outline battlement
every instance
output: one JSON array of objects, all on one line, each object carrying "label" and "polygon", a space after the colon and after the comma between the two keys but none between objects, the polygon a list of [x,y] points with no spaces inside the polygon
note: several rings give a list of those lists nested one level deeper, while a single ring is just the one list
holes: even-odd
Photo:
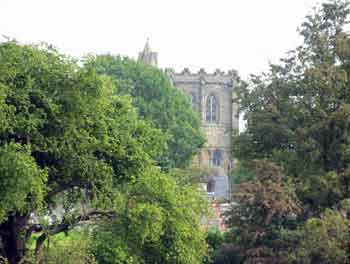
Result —
[{"label": "battlement", "polygon": [[197,73],[192,73],[189,68],[185,68],[180,72],[176,72],[171,68],[166,68],[165,73],[171,78],[174,83],[212,83],[212,84],[216,83],[221,84],[232,85],[236,82],[238,78],[238,74],[236,70],[231,70],[227,72],[221,71],[220,69],[216,69],[213,73],[207,73],[202,67]]},{"label": "battlement", "polygon": [[[210,193],[217,199],[223,198],[227,200],[230,196],[230,187],[228,179],[228,173],[232,168],[233,164],[233,159],[231,151],[232,147],[232,131],[238,128],[238,120],[237,116],[238,106],[232,99],[235,95],[235,89],[237,86],[239,79],[237,71],[233,70],[226,72],[216,69],[214,72],[208,73],[202,68],[195,72],[191,72],[189,68],[184,68],[181,72],[176,72],[171,68],[165,68],[164,70],[173,86],[183,92],[183,94],[188,96],[193,108],[198,114],[204,135],[206,136],[207,142],[198,155],[194,158],[193,163],[201,167],[214,169],[211,177],[211,181],[206,183],[208,188],[210,187]],[[157,57],[152,59],[151,54],[153,54],[147,41],[146,45],[142,53],[140,53],[139,59],[145,63],[155,66]]]}]

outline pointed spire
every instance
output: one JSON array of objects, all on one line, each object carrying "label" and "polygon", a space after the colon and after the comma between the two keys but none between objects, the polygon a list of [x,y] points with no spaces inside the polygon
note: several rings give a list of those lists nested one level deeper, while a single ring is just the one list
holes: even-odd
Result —
[{"label": "pointed spire", "polygon": [[149,42],[149,38],[147,38],[146,43],[144,48],[143,53],[148,54],[146,53],[151,53],[151,50]]},{"label": "pointed spire", "polygon": [[149,38],[148,37],[145,45],[143,51],[139,53],[138,60],[138,61],[142,61],[143,63],[151,65],[157,67],[157,59],[158,55],[156,52],[152,52],[149,42]]}]

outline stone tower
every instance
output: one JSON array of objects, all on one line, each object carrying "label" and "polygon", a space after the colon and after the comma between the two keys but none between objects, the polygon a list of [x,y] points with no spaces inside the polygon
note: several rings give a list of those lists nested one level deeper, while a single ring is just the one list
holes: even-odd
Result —
[{"label": "stone tower", "polygon": [[155,67],[157,67],[158,63],[158,55],[156,52],[152,52],[152,51],[149,44],[149,40],[148,38],[144,48],[142,52],[139,53],[138,57],[138,61],[142,61],[143,63],[151,65]]},{"label": "stone tower", "polygon": [[194,108],[199,114],[201,121],[202,129],[206,137],[207,142],[196,159],[196,163],[201,167],[208,167],[212,169],[214,175],[207,181],[207,191],[212,194],[215,198],[229,198],[229,183],[228,174],[233,165],[233,158],[231,154],[232,148],[232,134],[234,130],[238,130],[238,119],[237,115],[238,107],[232,100],[234,96],[234,88],[237,82],[237,72],[232,70],[227,73],[217,70],[211,74],[206,73],[203,69],[196,73],[191,73],[186,67],[181,73],[175,73],[172,69],[167,69],[166,71],[174,86],[183,91],[190,99]]},{"label": "stone tower", "polygon": [[[207,192],[212,196],[216,198],[229,198],[230,191],[230,187],[228,175],[233,166],[233,158],[231,154],[232,148],[232,135],[233,131],[238,130],[238,116],[237,118],[238,105],[233,102],[235,91],[234,87],[237,85],[238,77],[236,71],[232,70],[226,73],[218,70],[210,74],[201,69],[196,73],[191,73],[187,67],[182,72],[177,73],[170,69],[165,70],[174,86],[180,90],[189,97],[195,111],[199,113],[202,128],[207,140],[206,144],[193,162],[204,168],[211,168],[213,174],[206,183]],[[148,41],[144,51],[149,48]]]}]

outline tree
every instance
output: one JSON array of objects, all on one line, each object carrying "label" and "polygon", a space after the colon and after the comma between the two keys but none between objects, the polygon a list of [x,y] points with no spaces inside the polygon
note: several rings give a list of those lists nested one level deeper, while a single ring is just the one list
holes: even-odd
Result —
[{"label": "tree", "polygon": [[[282,263],[279,258],[278,229],[294,224],[296,218],[302,212],[292,188],[282,181],[284,176],[280,168],[271,162],[263,161],[253,161],[250,167],[255,174],[256,180],[250,180],[240,183],[233,195],[234,202],[229,211],[225,213],[226,217],[226,222],[230,230],[231,241],[235,246],[235,250],[231,251],[239,252],[239,256],[243,259],[244,263]],[[236,253],[235,257],[238,257]]]},{"label": "tree", "polygon": [[119,197],[119,217],[112,223],[107,223],[95,229],[93,239],[93,251],[98,263],[138,263],[151,264],[172,263],[176,264],[201,263],[206,253],[205,234],[200,222],[208,210],[206,201],[199,191],[197,186],[188,185],[184,186],[177,185],[174,179],[156,169],[149,170],[133,185],[126,185]]},{"label": "tree", "polygon": [[[152,157],[157,156],[163,151],[165,139],[162,133],[139,119],[128,98],[115,95],[113,85],[109,79],[99,77],[93,69],[81,67],[73,60],[48,47],[43,46],[21,45],[14,42],[0,43],[0,235],[1,255],[5,256],[11,264],[19,263],[26,252],[26,242],[33,232],[41,232],[37,242],[37,252],[39,252],[42,244],[48,236],[68,230],[76,224],[105,217],[115,216],[114,203],[116,189],[122,183],[133,181],[142,175],[145,170],[153,165]],[[58,204],[63,206],[59,213],[55,213]],[[41,215],[45,215],[46,223],[39,220]]]},{"label": "tree", "polygon": [[[349,263],[350,259],[350,221],[346,214],[345,206],[339,210],[326,209],[320,218],[309,218],[305,223],[301,225],[295,230],[284,230],[281,237],[284,244],[288,244],[286,255],[287,263],[299,263],[303,264],[310,263],[327,263],[338,264]],[[347,211],[350,212],[350,200],[346,200],[347,204]],[[343,204],[345,205],[345,200]]]},{"label": "tree", "polygon": [[[347,253],[350,243],[349,235],[345,234],[348,229],[349,214],[342,213],[339,208],[350,196],[350,82],[350,62],[349,35],[345,32],[350,12],[348,1],[329,1],[316,8],[312,15],[307,16],[300,29],[304,42],[277,65],[271,65],[269,71],[259,76],[252,76],[250,81],[240,86],[237,99],[247,122],[247,130],[234,138],[234,154],[249,170],[253,167],[248,164],[257,159],[259,164],[269,164],[270,169],[256,173],[256,178],[239,185],[235,197],[238,204],[228,214],[232,234],[236,234],[236,246],[242,246],[241,253],[247,263],[345,263],[348,259]],[[271,175],[284,175],[284,177],[259,177],[261,173]],[[276,165],[280,168],[280,173],[273,169]]]},{"label": "tree", "polygon": [[86,58],[86,66],[95,68],[98,73],[112,77],[118,88],[117,94],[130,95],[134,106],[138,109],[140,116],[160,129],[168,136],[167,141],[168,150],[158,157],[159,166],[166,169],[175,168],[185,168],[190,164],[193,157],[200,149],[204,143],[204,137],[200,129],[200,121],[198,116],[192,109],[190,102],[181,92],[172,86],[167,76],[162,72],[154,67],[125,58],[109,55],[101,55]]},{"label": "tree", "polygon": [[341,200],[349,197],[350,193],[350,125],[350,67],[349,37],[345,31],[349,15],[349,7],[347,1],[329,1],[316,10],[314,14],[307,17],[300,30],[300,34],[304,39],[304,43],[290,54],[286,59],[282,59],[280,64],[271,66],[269,72],[259,76],[253,76],[249,84],[240,86],[238,100],[247,121],[247,129],[235,138],[235,155],[242,161],[254,159],[267,159],[275,162],[280,165],[296,185],[298,195],[305,205],[307,214],[319,215],[325,208],[338,205]]}]

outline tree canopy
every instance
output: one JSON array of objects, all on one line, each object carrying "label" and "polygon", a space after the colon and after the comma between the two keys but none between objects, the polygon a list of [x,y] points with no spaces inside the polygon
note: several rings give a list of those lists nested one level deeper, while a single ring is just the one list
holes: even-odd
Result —
[{"label": "tree canopy", "polygon": [[249,85],[242,85],[239,91],[239,100],[241,111],[245,112],[245,118],[247,122],[246,130],[235,138],[234,153],[240,160],[267,159],[275,162],[285,170],[286,174],[294,178],[301,199],[315,210],[320,209],[324,206],[331,206],[336,204],[342,199],[348,197],[350,190],[349,158],[350,144],[350,91],[349,78],[350,74],[349,61],[349,40],[345,30],[349,13],[349,8],[346,2],[334,1],[323,5],[312,15],[308,16],[300,29],[300,33],[304,40],[304,44],[290,52],[290,56],[282,60],[280,65],[271,65],[270,71],[260,76],[253,76]]},{"label": "tree canopy", "polygon": [[[350,236],[342,233],[349,229],[349,215],[342,209],[342,204],[348,203],[350,196],[350,70],[350,46],[349,35],[346,30],[348,24],[350,11],[348,1],[328,1],[315,8],[313,13],[307,16],[299,30],[304,43],[291,52],[277,64],[271,64],[269,72],[253,77],[238,88],[237,101],[246,121],[246,129],[240,134],[234,137],[233,154],[245,169],[239,171],[240,177],[235,196],[237,202],[228,213],[228,223],[233,242],[244,263],[348,263],[350,258],[349,252]],[[277,178],[273,175],[284,175]]]},{"label": "tree canopy", "polygon": [[[152,157],[162,152],[165,146],[165,139],[162,132],[139,118],[129,99],[113,93],[112,83],[106,78],[99,77],[94,70],[78,66],[74,60],[59,53],[54,49],[43,46],[21,45],[14,42],[0,43],[0,191],[1,195],[0,206],[0,236],[4,247],[2,252],[12,264],[20,261],[25,251],[25,242],[33,231],[44,230],[44,226],[30,220],[34,213],[39,217],[40,213],[50,217],[58,203],[64,205],[62,211],[63,216],[56,218],[52,217],[53,223],[45,228],[43,236],[68,229],[75,222],[104,215],[105,211],[113,208],[114,191],[118,184],[137,180],[143,173],[145,169],[153,165]],[[78,204],[86,204],[90,210],[81,210]]]},{"label": "tree canopy", "polygon": [[172,86],[167,76],[160,70],[148,65],[118,56],[108,55],[100,55],[93,57],[89,56],[86,60],[86,66],[94,68],[98,73],[112,77],[116,85],[118,94],[127,95],[131,96],[133,105],[137,108],[140,116],[164,132],[167,136],[167,150],[157,159],[161,167],[166,169],[173,168],[184,168],[190,164],[193,156],[197,153],[204,143],[204,137],[200,129],[200,121],[197,113],[194,112],[189,101],[186,96]]},{"label": "tree canopy", "polygon": [[199,191],[197,185],[178,185],[174,179],[156,169],[151,169],[134,185],[126,185],[118,196],[119,216],[113,223],[107,222],[94,230],[93,239],[93,251],[98,263],[110,264],[115,263],[140,263],[148,264],[175,263],[179,264],[196,263],[201,263],[207,251],[205,239],[205,233],[201,226],[201,216],[206,215],[208,210],[205,198]]}]

